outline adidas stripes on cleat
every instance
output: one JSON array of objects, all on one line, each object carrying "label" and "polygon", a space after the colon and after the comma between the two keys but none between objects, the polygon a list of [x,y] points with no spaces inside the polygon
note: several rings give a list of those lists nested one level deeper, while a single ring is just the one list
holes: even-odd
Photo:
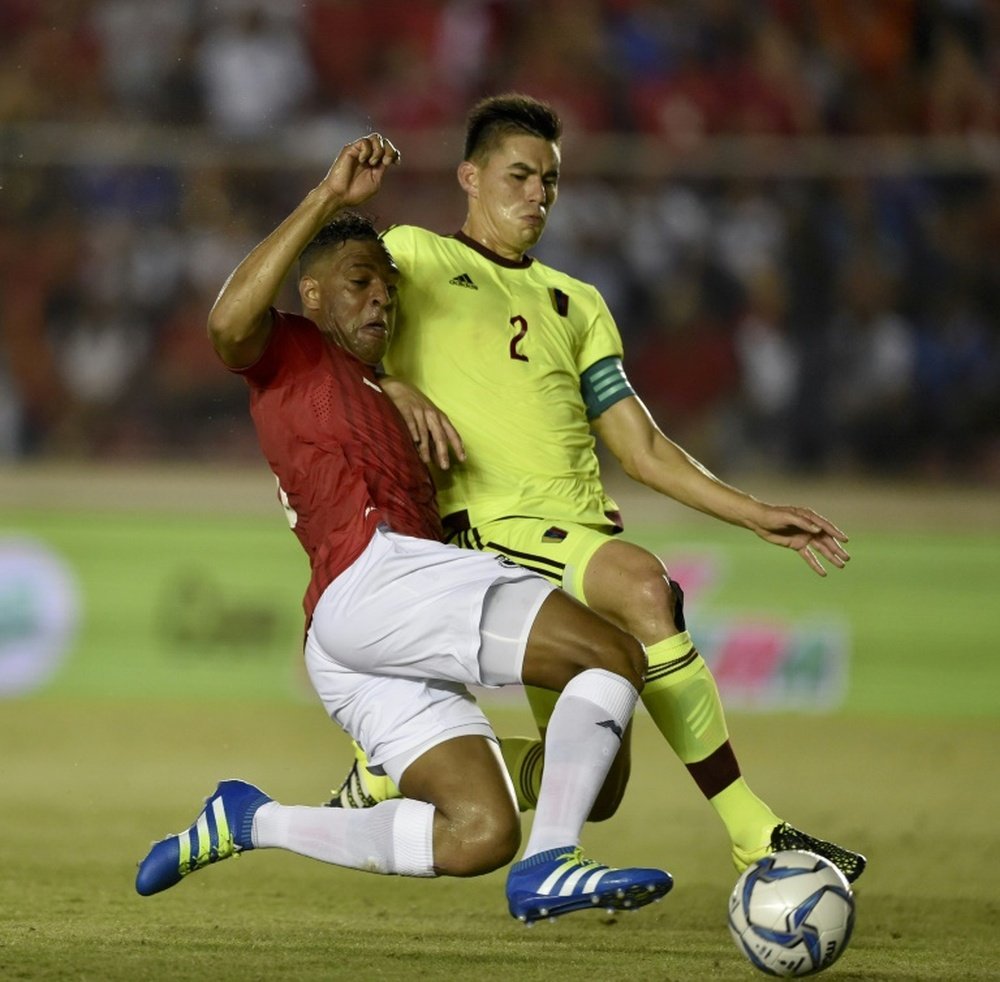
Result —
[{"label": "adidas stripes on cleat", "polygon": [[400,793],[388,776],[373,774],[367,767],[367,757],[359,745],[354,741],[355,759],[346,777],[338,789],[331,792],[332,798],[326,803],[328,807],[360,809],[373,807],[382,801],[400,797]]},{"label": "adidas stripes on cleat", "polygon": [[826,859],[840,870],[848,881],[852,883],[859,878],[866,868],[867,860],[862,854],[853,852],[833,843],[809,835],[784,822],[772,828],[768,847],[754,854],[748,854],[734,848],[733,853],[734,866],[741,872],[753,862],[767,854],[787,850],[805,850],[816,854]]},{"label": "adidas stripes on cleat", "polygon": [[259,807],[272,799],[255,786],[239,780],[221,781],[215,791],[206,801],[205,806],[193,825],[186,830],[154,843],[149,853],[140,863],[136,881],[136,891],[143,896],[155,894],[176,884],[185,876],[208,865],[254,848],[251,837],[253,818]]},{"label": "adidas stripes on cleat", "polygon": [[331,792],[332,798],[326,803],[328,807],[347,808],[359,809],[372,807],[377,804],[376,800],[367,793],[357,760],[355,759],[346,777],[338,789]]},{"label": "adidas stripes on cleat", "polygon": [[673,881],[669,873],[661,870],[640,868],[614,869],[584,858],[579,847],[566,847],[539,853],[513,865],[508,876],[506,890],[511,915],[526,924],[583,909],[603,909],[610,912],[636,909],[661,898],[670,891]]}]

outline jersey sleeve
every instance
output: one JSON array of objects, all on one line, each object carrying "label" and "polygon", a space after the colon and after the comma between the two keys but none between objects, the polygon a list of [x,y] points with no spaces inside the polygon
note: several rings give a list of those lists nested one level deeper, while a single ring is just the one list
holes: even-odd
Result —
[{"label": "jersey sleeve", "polygon": [[263,352],[252,365],[239,369],[229,369],[235,374],[241,375],[248,383],[259,388],[265,388],[273,384],[286,372],[296,359],[302,360],[295,337],[302,334],[302,322],[304,318],[271,308],[272,328]]},{"label": "jersey sleeve", "polygon": [[593,289],[587,327],[578,355],[577,368],[580,375],[597,362],[607,358],[623,358],[623,346],[621,337],[613,317],[603,298],[597,290]]},{"label": "jersey sleeve", "polygon": [[271,330],[264,348],[256,361],[246,367],[230,370],[246,379],[250,383],[263,388],[270,384],[281,372],[283,357],[282,351],[286,338],[282,313],[271,307],[270,314],[272,322]]},{"label": "jersey sleeve", "polygon": [[401,225],[394,225],[385,230],[381,235],[381,240],[401,271],[405,274],[413,265],[416,249],[416,230],[413,226]]}]

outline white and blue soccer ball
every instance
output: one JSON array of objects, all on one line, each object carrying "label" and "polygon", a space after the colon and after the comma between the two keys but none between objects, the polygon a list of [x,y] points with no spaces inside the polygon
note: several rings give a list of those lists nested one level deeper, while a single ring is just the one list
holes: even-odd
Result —
[{"label": "white and blue soccer ball", "polygon": [[854,895],[844,875],[829,861],[811,852],[788,850],[770,854],[750,865],[739,877],[729,901],[729,928],[735,944],[752,965],[767,974],[783,977],[798,977],[818,972],[832,965],[842,954],[850,942],[855,916]]}]

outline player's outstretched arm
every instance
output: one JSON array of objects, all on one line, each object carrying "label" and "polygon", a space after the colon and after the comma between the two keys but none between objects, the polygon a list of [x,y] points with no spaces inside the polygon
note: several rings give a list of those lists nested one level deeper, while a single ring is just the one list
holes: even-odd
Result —
[{"label": "player's outstretched arm", "polygon": [[321,228],[343,209],[359,205],[372,197],[379,189],[386,170],[401,159],[398,150],[380,134],[374,133],[347,144],[340,152],[323,179],[300,203],[287,218],[242,261],[226,282],[209,315],[208,328],[209,337],[222,360],[233,369],[247,367],[259,357],[267,342],[271,328],[269,310],[300,253]]},{"label": "player's outstretched arm", "polygon": [[808,507],[771,505],[723,482],[680,447],[663,434],[641,401],[632,395],[614,404],[592,423],[594,430],[620,462],[627,475],[643,484],[687,506],[724,521],[747,528],[766,541],[796,551],[817,574],[826,575],[821,556],[838,568],[843,568],[850,558],[843,546],[848,536],[828,520]]},{"label": "player's outstretched arm", "polygon": [[403,417],[416,447],[425,464],[430,464],[432,458],[443,471],[449,469],[452,455],[460,462],[466,459],[464,446],[460,436],[447,415],[441,410],[415,386],[392,376],[385,376],[380,379],[380,384]]},{"label": "player's outstretched arm", "polygon": [[767,504],[760,501],[763,511],[758,522],[747,526],[764,540],[796,551],[817,574],[825,577],[826,571],[820,557],[824,558],[837,568],[843,568],[851,558],[843,545],[849,540],[847,535],[830,521],[810,508],[804,506]]}]

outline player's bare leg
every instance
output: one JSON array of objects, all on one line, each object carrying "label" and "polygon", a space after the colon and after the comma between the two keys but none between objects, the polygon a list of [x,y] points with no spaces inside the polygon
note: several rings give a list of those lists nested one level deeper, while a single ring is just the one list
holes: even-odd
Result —
[{"label": "player's bare leg", "polygon": [[520,823],[512,788],[495,744],[482,736],[462,736],[441,743],[427,751],[405,770],[400,781],[400,790],[404,797],[428,802],[434,806],[433,841],[435,871],[442,875],[471,876],[495,869],[510,862],[520,845]]},{"label": "player's bare leg", "polygon": [[155,843],[140,864],[135,888],[146,896],[174,886],[184,877],[217,862],[259,848],[279,848],[331,864],[385,874],[470,876],[486,873],[509,863],[520,845],[520,824],[509,781],[493,742],[482,736],[459,736],[435,746],[412,762],[402,775],[401,787],[418,797],[395,799],[364,810],[343,810],[279,804],[255,786],[237,780],[221,781],[192,826]]}]

